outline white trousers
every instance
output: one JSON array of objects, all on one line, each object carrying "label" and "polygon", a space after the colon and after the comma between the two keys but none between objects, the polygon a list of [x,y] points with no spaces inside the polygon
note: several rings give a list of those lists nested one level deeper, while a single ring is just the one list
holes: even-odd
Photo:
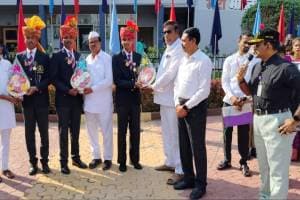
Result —
[{"label": "white trousers", "polygon": [[183,174],[180,157],[178,129],[176,112],[175,107],[163,106],[162,104],[160,107],[161,124],[162,134],[163,139],[164,153],[166,158],[165,163],[168,166],[175,167],[175,173],[178,174]]},{"label": "white trousers", "polygon": [[1,164],[1,168],[2,170],[6,170],[8,169],[9,157],[9,151],[10,137],[11,129],[0,129],[1,140],[1,144],[0,151],[1,152],[0,156]]},{"label": "white trousers", "polygon": [[103,139],[103,145],[104,147],[103,152],[103,156],[104,160],[112,160],[113,152],[113,124],[112,126],[113,121],[112,112],[101,113],[101,114],[97,113],[93,113],[85,112],[86,122],[88,133],[89,139],[91,146],[92,155],[93,159],[100,159],[101,157],[99,141],[99,129],[100,127],[102,133]]}]

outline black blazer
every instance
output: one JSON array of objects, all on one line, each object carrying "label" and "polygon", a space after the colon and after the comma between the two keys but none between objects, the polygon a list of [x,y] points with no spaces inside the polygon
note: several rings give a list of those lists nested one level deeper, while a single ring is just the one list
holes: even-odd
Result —
[{"label": "black blazer", "polygon": [[31,87],[32,86],[36,86],[37,87],[39,91],[30,96],[24,95],[23,101],[22,103],[23,107],[37,106],[40,107],[48,107],[49,105],[49,99],[48,86],[50,82],[49,75],[49,56],[41,51],[37,50],[34,59],[33,65],[31,66],[27,66],[26,64],[27,58],[26,51],[24,51],[17,55],[17,57],[20,63],[30,82]]},{"label": "black blazer", "polygon": [[[112,57],[112,61],[113,75],[114,83],[116,86],[116,94],[115,99],[116,107],[120,106],[135,105],[139,105],[141,102],[141,95],[139,89],[135,89],[134,87],[137,77],[137,73],[132,69],[129,68],[131,67],[126,66],[126,55],[122,50],[119,54],[115,55]],[[133,62],[137,64],[135,65],[136,70],[137,72],[141,61],[141,55],[135,52],[133,52]]]},{"label": "black blazer", "polygon": [[[66,51],[63,49],[58,52],[53,54],[53,55],[51,59],[51,69],[50,73],[51,77],[51,81],[55,87],[56,89],[55,103],[57,107],[61,107],[78,106],[82,106],[83,102],[83,97],[80,93],[76,96],[72,96],[68,94],[68,91],[73,88],[72,87],[70,81],[73,74],[74,70],[72,67],[72,65],[67,63],[67,56],[68,58]],[[78,61],[80,57],[79,53],[74,51],[75,62],[76,61]]]}]

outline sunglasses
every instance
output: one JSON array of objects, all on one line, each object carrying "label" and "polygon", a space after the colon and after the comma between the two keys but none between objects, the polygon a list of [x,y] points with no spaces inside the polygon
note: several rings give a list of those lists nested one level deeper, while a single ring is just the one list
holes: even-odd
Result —
[{"label": "sunglasses", "polygon": [[162,32],[164,33],[162,34],[168,34],[172,33],[172,30],[167,30]]}]

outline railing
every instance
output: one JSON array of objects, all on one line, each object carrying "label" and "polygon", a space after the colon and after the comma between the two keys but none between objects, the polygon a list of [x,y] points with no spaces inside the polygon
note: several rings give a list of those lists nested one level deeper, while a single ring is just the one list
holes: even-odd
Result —
[{"label": "railing", "polygon": [[212,72],[212,79],[220,79],[222,74],[222,70],[224,61],[226,57],[227,56],[216,56],[215,58],[211,57],[210,56],[212,63],[213,61],[214,66]]}]

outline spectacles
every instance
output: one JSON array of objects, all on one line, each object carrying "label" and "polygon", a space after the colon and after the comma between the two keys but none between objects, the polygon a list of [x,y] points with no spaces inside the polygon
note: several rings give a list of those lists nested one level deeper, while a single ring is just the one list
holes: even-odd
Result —
[{"label": "spectacles", "polygon": [[164,33],[162,34],[169,34],[173,31],[171,30],[167,30],[162,32]]}]

